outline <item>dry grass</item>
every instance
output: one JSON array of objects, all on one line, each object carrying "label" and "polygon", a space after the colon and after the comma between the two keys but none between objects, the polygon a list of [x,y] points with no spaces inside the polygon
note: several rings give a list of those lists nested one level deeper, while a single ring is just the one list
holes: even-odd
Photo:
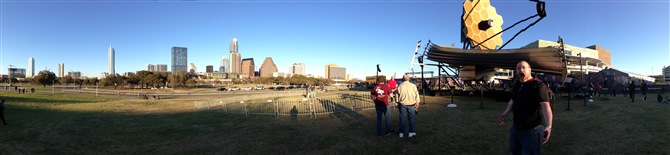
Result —
[{"label": "dry grass", "polygon": [[[178,96],[158,101],[137,99],[125,96],[96,96],[91,94],[62,93],[50,94],[17,94],[0,91],[1,98],[7,100],[6,116],[10,125],[0,127],[0,154],[199,154],[205,153],[230,154],[427,154],[507,154],[508,130],[511,125],[511,117],[503,127],[495,125],[495,119],[505,106],[505,102],[498,102],[491,99],[484,99],[484,109],[479,109],[479,97],[455,97],[458,108],[446,108],[449,98],[439,97],[426,97],[428,104],[421,107],[416,121],[418,137],[399,139],[396,134],[377,139],[375,132],[375,110],[368,110],[319,116],[315,120],[305,116],[283,116],[278,119],[268,116],[228,115],[218,112],[194,111],[193,102],[204,97]],[[543,148],[543,154],[668,154],[670,143],[670,105],[649,101],[632,103],[620,96],[606,101],[598,101],[582,107],[582,100],[572,100],[571,110],[567,112],[566,99],[560,99],[554,108],[554,121],[552,138]],[[392,125],[397,132],[398,125],[397,109],[392,114]]]}]

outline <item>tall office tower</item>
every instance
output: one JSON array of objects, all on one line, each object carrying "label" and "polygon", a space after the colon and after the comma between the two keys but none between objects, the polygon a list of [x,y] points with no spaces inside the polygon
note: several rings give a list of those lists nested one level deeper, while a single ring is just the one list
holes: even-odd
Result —
[{"label": "tall office tower", "polygon": [[306,75],[305,74],[305,67],[304,63],[296,63],[292,64],[289,68],[289,72],[292,74]]},{"label": "tall office tower", "polygon": [[171,53],[172,57],[171,63],[172,62],[171,71],[174,73],[176,73],[180,71],[188,71],[187,68],[188,63],[187,58],[187,48],[185,47],[172,47]]},{"label": "tall office tower", "polygon": [[221,63],[219,68],[219,72],[226,73],[230,73],[230,64],[229,59],[228,59],[224,56],[223,58],[222,56]]},{"label": "tall office tower", "polygon": [[35,61],[33,57],[30,57],[28,61],[28,69],[26,78],[27,77],[31,77],[35,76]]},{"label": "tall office tower", "polygon": [[64,77],[64,65],[62,62],[60,65],[59,63],[58,72],[58,77]]},{"label": "tall office tower", "polygon": [[278,72],[278,70],[271,57],[266,57],[266,58],[259,69],[259,77],[273,77],[273,73],[276,72]]},{"label": "tall office tower", "polygon": [[241,67],[243,77],[254,77],[255,71],[254,61],[253,58],[247,58],[242,60]]},{"label": "tall office tower", "polygon": [[233,73],[242,73],[241,62],[241,55],[238,50],[238,43],[237,38],[233,38],[230,44],[230,69],[232,69],[228,72]]},{"label": "tall office tower", "polygon": [[110,45],[108,49],[108,73],[111,75],[115,75],[115,51],[111,44]]},{"label": "tall office tower", "polygon": [[325,71],[326,79],[331,79],[337,81],[339,80],[344,81],[346,78],[346,68],[339,66],[338,66],[335,64],[330,64],[325,66],[326,70]]}]

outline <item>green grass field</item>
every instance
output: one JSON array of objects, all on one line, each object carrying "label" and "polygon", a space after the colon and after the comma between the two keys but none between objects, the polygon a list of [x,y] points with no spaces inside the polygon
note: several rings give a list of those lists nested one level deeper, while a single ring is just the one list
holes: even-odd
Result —
[{"label": "green grass field", "polygon": [[[0,97],[6,100],[5,116],[10,125],[0,127],[0,154],[203,154],[267,154],[477,154],[507,154],[508,132],[512,122],[510,116],[502,127],[495,124],[497,117],[504,109],[507,103],[484,98],[484,109],[480,109],[480,98],[466,96],[454,97],[459,108],[447,108],[446,104],[451,101],[446,97],[426,97],[428,103],[420,108],[416,121],[417,137],[400,139],[395,134],[377,139],[375,132],[375,111],[370,110],[322,115],[315,119],[304,116],[284,116],[277,119],[271,116],[249,116],[202,111],[194,111],[193,101],[203,98],[188,97],[149,101],[121,96],[86,94],[63,92],[52,94],[18,94],[14,92],[0,91]],[[657,103],[651,100],[632,103],[620,95],[607,101],[598,100],[583,107],[583,100],[572,100],[571,110],[567,111],[566,99],[559,99],[554,108],[554,121],[551,140],[541,148],[543,154],[670,154],[670,105]],[[397,109],[392,114],[392,126],[397,132],[398,122]]]}]

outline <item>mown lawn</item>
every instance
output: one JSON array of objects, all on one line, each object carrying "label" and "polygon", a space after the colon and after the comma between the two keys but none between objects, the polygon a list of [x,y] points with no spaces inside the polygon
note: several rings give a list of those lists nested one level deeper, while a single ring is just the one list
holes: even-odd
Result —
[{"label": "mown lawn", "polygon": [[[234,154],[423,154],[507,154],[508,132],[512,122],[511,116],[502,127],[494,124],[498,114],[504,110],[506,103],[484,98],[484,109],[479,109],[481,100],[477,97],[460,96],[455,98],[458,108],[447,108],[449,97],[426,97],[428,104],[421,107],[416,122],[417,137],[400,139],[395,134],[377,139],[375,132],[375,110],[368,110],[319,116],[315,120],[305,116],[283,116],[277,119],[271,116],[249,116],[194,110],[192,98],[149,101],[120,96],[96,96],[92,94],[61,93],[51,94],[18,94],[2,91],[0,97],[7,101],[5,115],[10,125],[0,127],[0,154],[197,154],[201,153]],[[620,95],[607,101],[598,100],[583,107],[583,100],[572,100],[571,110],[567,111],[566,99],[559,99],[554,108],[554,121],[552,137],[548,143],[542,146],[544,154],[666,154],[670,152],[670,105],[651,101],[637,101],[633,103]],[[392,112],[392,125],[397,132],[398,125],[397,109]]]}]

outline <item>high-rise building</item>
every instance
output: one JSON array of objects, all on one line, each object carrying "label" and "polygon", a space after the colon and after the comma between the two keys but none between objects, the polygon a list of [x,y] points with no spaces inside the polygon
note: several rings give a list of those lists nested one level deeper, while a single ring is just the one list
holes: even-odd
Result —
[{"label": "high-rise building", "polygon": [[303,63],[299,62],[301,63],[296,63],[292,64],[289,68],[289,73],[294,74],[305,75],[305,67],[304,63]]},{"label": "high-rise building", "polygon": [[31,77],[35,76],[35,61],[33,57],[30,57],[28,61],[28,69],[26,78],[27,77]]},{"label": "high-rise building", "polygon": [[325,66],[326,70],[325,71],[326,76],[325,76],[327,79],[331,79],[335,81],[344,81],[346,78],[346,68],[339,66],[338,66],[335,64],[330,64]]},{"label": "high-rise building", "polygon": [[146,70],[150,72],[167,72],[167,64],[147,64],[147,68]]},{"label": "high-rise building", "polygon": [[262,64],[259,70],[259,76],[262,77],[273,77],[273,73],[276,72],[278,72],[278,70],[276,66],[271,57],[266,57],[266,58]]},{"label": "high-rise building", "polygon": [[167,64],[156,64],[157,67],[156,68],[158,72],[166,72],[168,71],[167,66]]},{"label": "high-rise building", "polygon": [[225,56],[223,57],[222,57],[220,66],[219,67],[219,72],[228,73],[230,72],[230,63],[229,58],[228,60]]},{"label": "high-rise building", "polygon": [[237,38],[233,38],[230,44],[230,69],[229,73],[242,73],[241,62],[241,55],[238,50],[238,43]]},{"label": "high-rise building", "polygon": [[68,74],[68,76],[72,76],[70,77],[77,79],[81,77],[81,72],[77,71],[69,71]]},{"label": "high-rise building", "polygon": [[213,66],[211,65],[207,65],[206,68],[206,73],[213,73],[214,69],[213,71]]},{"label": "high-rise building", "polygon": [[255,69],[254,62],[253,58],[247,58],[242,60],[241,67],[242,72],[241,72],[244,77],[254,77],[254,73]]},{"label": "high-rise building", "polygon": [[62,63],[60,65],[59,63],[58,71],[58,75],[57,73],[58,77],[64,77],[64,64]]},{"label": "high-rise building", "polygon": [[187,68],[188,63],[187,58],[187,48],[185,47],[172,47],[171,53],[172,57],[171,64],[171,71],[174,73],[181,71],[188,71]]},{"label": "high-rise building", "polygon": [[150,72],[154,72],[158,69],[156,69],[157,66],[153,64],[147,64],[146,70]]},{"label": "high-rise building", "polygon": [[26,70],[23,68],[10,68],[12,67],[8,68],[8,77],[11,78],[25,78],[26,76]]},{"label": "high-rise building", "polygon": [[110,45],[108,49],[108,70],[109,74],[114,75],[115,75],[115,51],[111,44]]}]

